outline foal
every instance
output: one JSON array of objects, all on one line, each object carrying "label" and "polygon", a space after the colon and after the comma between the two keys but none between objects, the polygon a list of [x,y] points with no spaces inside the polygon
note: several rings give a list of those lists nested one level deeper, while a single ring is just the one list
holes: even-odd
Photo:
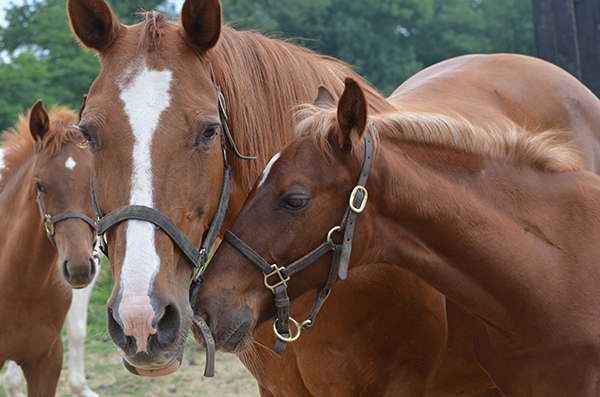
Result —
[{"label": "foal", "polygon": [[13,360],[22,367],[27,380],[29,396],[54,396],[61,369],[63,350],[61,332],[71,301],[72,290],[63,280],[63,276],[73,284],[85,284],[93,280],[97,266],[93,253],[94,231],[91,217],[92,208],[89,193],[89,171],[92,163],[89,154],[76,146],[82,139],[81,135],[69,125],[75,120],[74,112],[55,108],[48,114],[39,100],[31,109],[28,121],[22,116],[16,129],[9,131],[1,149],[0,176],[0,222],[3,226],[0,232],[0,299],[5,303],[0,308],[0,317],[3,325],[0,329],[0,361]]},{"label": "foal", "polygon": [[[197,297],[196,308],[210,323],[217,345],[242,349],[250,342],[249,331],[274,315],[271,292],[256,280],[257,272],[244,256],[256,263],[261,261],[249,254],[248,246],[264,257],[267,264],[288,265],[331,236],[341,247],[340,234],[334,227],[349,213],[359,212],[351,247],[350,267],[379,262],[392,263],[410,270],[478,318],[473,347],[477,360],[505,396],[589,396],[599,394],[600,354],[597,333],[600,323],[600,273],[598,267],[600,232],[600,179],[586,169],[580,153],[561,141],[560,131],[550,131],[536,135],[518,133],[516,124],[507,118],[487,125],[475,124],[456,114],[402,113],[367,116],[367,104],[361,88],[349,78],[337,108],[306,107],[299,113],[298,138],[286,147],[256,185],[231,229],[247,246],[227,234],[205,275],[209,281]],[[320,287],[328,277],[330,255],[325,255],[287,281],[292,300],[304,290]],[[356,182],[366,173],[366,196]],[[375,146],[374,152],[367,151],[369,139]],[[373,161],[370,173],[362,165]],[[338,273],[345,277],[343,262]]]}]

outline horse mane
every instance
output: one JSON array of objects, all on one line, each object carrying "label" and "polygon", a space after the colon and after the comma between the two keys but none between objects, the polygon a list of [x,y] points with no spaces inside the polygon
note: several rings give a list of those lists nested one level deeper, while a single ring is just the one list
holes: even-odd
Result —
[{"label": "horse mane", "polygon": [[[301,103],[312,102],[317,96],[319,86],[325,86],[336,98],[343,92],[345,78],[350,77],[360,82],[370,104],[370,112],[375,113],[393,110],[389,103],[367,82],[343,62],[331,57],[325,56],[283,40],[273,39],[253,31],[238,31],[225,24],[222,29],[219,41],[215,47],[207,52],[197,54],[201,62],[210,63],[214,69],[216,80],[222,90],[226,102],[229,128],[239,150],[243,155],[256,156],[256,161],[241,163],[241,159],[234,157],[228,160],[236,171],[234,178],[249,190],[274,153],[293,137],[292,113],[295,107]],[[145,19],[141,25],[139,47],[149,52],[158,47],[162,34],[166,32],[165,25],[172,23],[158,11],[140,13]]]},{"label": "horse mane", "polygon": [[38,152],[43,153],[51,157],[57,155],[60,151],[64,143],[83,139],[79,132],[68,126],[74,122],[76,118],[76,112],[60,106],[53,106],[49,113],[50,125],[49,130],[38,143],[35,141],[29,130],[29,117],[21,113],[16,125],[3,132],[3,136],[5,140],[0,147],[1,153],[0,162],[4,165],[0,170],[0,192],[4,184],[17,170]]},{"label": "horse mane", "polygon": [[226,101],[230,130],[241,153],[245,155],[257,156],[257,160],[242,165],[240,159],[234,157],[231,161],[240,174],[240,182],[249,189],[260,174],[273,154],[293,137],[293,125],[292,120],[293,110],[297,105],[314,100],[317,96],[319,86],[325,86],[335,97],[339,97],[344,89],[344,79],[349,76],[360,82],[369,101],[371,113],[390,111],[394,108],[346,63],[285,41],[273,39],[251,31],[238,31],[224,25],[218,45],[206,54],[214,69],[217,82],[221,87]]},{"label": "horse mane", "polygon": [[139,48],[148,51],[152,51],[158,47],[162,34],[161,28],[169,21],[165,15],[157,11],[150,11],[146,12],[137,13],[144,19],[141,25]]},{"label": "horse mane", "polygon": [[[489,123],[484,126],[476,126],[460,114],[453,116],[424,112],[394,112],[368,116],[367,128],[371,133],[378,148],[381,137],[403,142],[443,147],[491,158],[503,158],[513,162],[526,164],[536,169],[552,172],[564,172],[586,169],[581,155],[574,147],[567,146],[559,140],[560,131],[547,131],[535,134],[529,133],[509,119],[501,120],[495,124]],[[332,156],[328,138],[330,134],[335,132],[337,127],[337,108],[323,109],[313,105],[304,104],[298,107],[295,116],[295,135],[305,135],[312,134],[317,145],[326,156]]]}]

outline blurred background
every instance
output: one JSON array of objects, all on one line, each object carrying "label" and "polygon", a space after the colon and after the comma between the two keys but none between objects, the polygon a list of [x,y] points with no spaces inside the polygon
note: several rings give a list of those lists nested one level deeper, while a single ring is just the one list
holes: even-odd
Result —
[{"label": "blurred background", "polygon": [[[388,95],[405,80],[423,68],[443,60],[463,54],[505,52],[535,55],[534,26],[531,1],[513,0],[222,0],[223,20],[237,29],[252,29],[275,38],[283,38],[348,62],[383,94]],[[93,51],[86,51],[75,40],[70,30],[66,10],[66,0],[0,0],[0,132],[14,124],[20,112],[25,112],[40,98],[47,107],[58,103],[78,110],[82,98],[101,69]],[[140,20],[136,12],[155,9],[177,19],[183,0],[107,0],[123,24],[134,24]]]}]

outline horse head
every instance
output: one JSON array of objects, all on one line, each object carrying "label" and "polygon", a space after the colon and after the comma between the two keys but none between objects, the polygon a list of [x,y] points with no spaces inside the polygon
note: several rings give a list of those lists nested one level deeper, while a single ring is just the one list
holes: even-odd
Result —
[{"label": "horse head", "polygon": [[[96,272],[96,264],[93,252],[94,246],[95,227],[92,218],[92,205],[89,193],[89,174],[91,166],[91,156],[88,151],[77,147],[83,137],[73,128],[65,124],[66,118],[50,116],[43,107],[42,101],[38,101],[31,109],[29,117],[29,129],[35,142],[35,152],[33,168],[35,187],[37,191],[37,199],[43,223],[49,238],[58,251],[60,272],[67,283],[74,288],[83,288],[91,283]],[[70,112],[62,111],[65,115],[70,117]]]},{"label": "horse head", "polygon": [[[363,235],[353,240],[348,231],[354,230],[356,217],[364,208],[367,198],[355,188],[357,180],[366,180],[373,154],[371,146],[362,143],[367,121],[367,104],[361,88],[353,79],[346,79],[346,88],[336,108],[330,106],[334,98],[322,88],[314,106],[306,106],[315,114],[300,122],[299,127],[306,130],[274,156],[255,186],[225,239],[216,252],[205,274],[207,283],[199,290],[194,310],[204,318],[212,330],[217,348],[230,352],[242,350],[249,345],[251,331],[258,325],[276,316],[274,327],[279,339],[285,342],[295,338],[301,330],[311,327],[317,312],[311,311],[306,321],[290,320],[291,324],[286,332],[277,329],[287,314],[279,309],[308,290],[323,287],[317,295],[327,295],[337,277],[345,278],[348,270],[351,247],[358,249],[359,253],[352,256],[352,264],[356,263],[364,253],[368,233],[363,222],[361,229]],[[364,158],[358,154],[363,147],[366,151]],[[348,198],[362,195],[357,201]]]},{"label": "horse head", "polygon": [[[93,184],[98,214],[101,218],[122,207],[137,208],[156,213],[173,224],[197,246],[205,237],[218,206],[219,192],[226,177],[218,94],[211,76],[211,65],[206,54],[218,43],[221,30],[221,12],[218,0],[187,0],[183,6],[180,24],[169,21],[160,13],[147,13],[145,22],[132,26],[122,26],[104,0],[68,0],[68,10],[73,30],[83,44],[97,52],[102,68],[91,88],[78,126],[88,142],[93,158]],[[184,345],[192,320],[192,311],[189,299],[190,280],[196,265],[165,230],[164,223],[125,216],[114,223],[103,235],[115,280],[115,286],[107,305],[109,333],[123,356],[125,365],[132,373],[148,376],[164,375],[176,371],[181,363]]]}]

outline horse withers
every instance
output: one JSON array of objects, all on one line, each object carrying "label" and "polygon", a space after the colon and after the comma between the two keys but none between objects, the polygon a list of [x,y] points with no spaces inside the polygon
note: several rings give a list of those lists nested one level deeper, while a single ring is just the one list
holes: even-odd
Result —
[{"label": "horse withers", "polygon": [[27,381],[29,396],[53,395],[60,375],[63,349],[61,332],[71,301],[72,292],[65,280],[78,288],[94,280],[96,265],[93,253],[94,235],[91,200],[89,196],[89,174],[91,159],[89,153],[77,147],[83,137],[70,125],[75,119],[75,113],[58,107],[47,113],[39,100],[30,111],[29,118],[21,117],[17,127],[5,133],[0,153],[0,222],[3,226],[0,232],[0,280],[2,300],[11,304],[3,304],[0,310],[3,325],[0,329],[0,361],[13,360],[22,367]]},{"label": "horse withers", "polygon": [[[596,335],[600,318],[597,265],[600,218],[600,179],[585,169],[594,169],[596,146],[585,147],[586,140],[596,141],[594,125],[598,125],[600,102],[589,91],[557,68],[526,57],[500,55],[462,57],[416,77],[391,97],[399,112],[369,116],[364,92],[356,82],[346,79],[346,88],[337,106],[325,92],[315,102],[321,106],[304,106],[298,113],[298,137],[284,148],[261,177],[204,274],[208,281],[198,294],[196,309],[211,327],[218,348],[239,351],[252,346],[252,330],[274,318],[273,329],[279,340],[290,339],[276,328],[281,319],[290,321],[289,335],[298,335],[310,322],[295,320],[274,308],[286,304],[265,286],[287,287],[291,301],[308,289],[321,288],[333,274],[346,277],[345,265],[352,269],[379,262],[393,263],[411,271],[479,319],[473,341],[475,357],[505,396],[536,396],[597,395],[600,352]],[[555,92],[548,85],[531,88],[537,78],[558,86]],[[496,67],[511,66],[504,81]],[[332,254],[323,254],[316,247],[330,247]],[[455,101],[447,101],[446,90],[454,92]],[[336,257],[347,255],[350,262],[336,262]],[[459,86],[470,95],[457,96]],[[482,78],[487,84],[471,84]]]}]

